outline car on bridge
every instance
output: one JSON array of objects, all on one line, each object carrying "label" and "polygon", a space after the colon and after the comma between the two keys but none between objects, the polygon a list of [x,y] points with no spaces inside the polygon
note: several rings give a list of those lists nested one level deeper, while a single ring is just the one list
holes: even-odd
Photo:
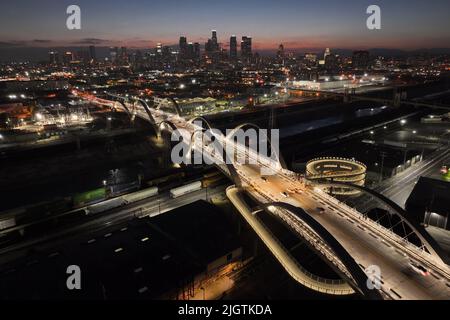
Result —
[{"label": "car on bridge", "polygon": [[321,207],[318,207],[316,208],[319,213],[325,213],[326,210],[325,209]]},{"label": "car on bridge", "polygon": [[411,265],[414,271],[424,276],[428,276],[430,274],[429,270],[424,267],[421,265],[413,261],[410,261],[410,265]]}]

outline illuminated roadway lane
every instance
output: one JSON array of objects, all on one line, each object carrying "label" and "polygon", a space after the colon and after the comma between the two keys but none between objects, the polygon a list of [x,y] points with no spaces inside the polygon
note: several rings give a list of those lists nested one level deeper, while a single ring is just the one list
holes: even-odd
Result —
[{"label": "illuminated roadway lane", "polygon": [[[413,165],[409,168],[395,176],[392,177],[384,181],[377,187],[374,190],[384,195],[404,208],[407,200],[419,178],[428,176],[431,174],[439,172],[441,166],[450,162],[450,151],[447,147],[442,149],[435,151],[429,158]],[[377,202],[372,200],[363,201],[364,197],[360,199],[361,203],[356,206],[363,212],[366,212],[375,206],[376,206]]]},{"label": "illuminated roadway lane", "polygon": [[[450,299],[450,269],[440,258],[430,254],[406,242],[400,237],[375,223],[369,219],[363,219],[360,213],[319,190],[296,179],[294,174],[269,160],[257,157],[256,153],[245,149],[243,145],[236,145],[237,152],[248,156],[257,160],[258,165],[234,165],[240,179],[243,183],[243,190],[261,203],[284,202],[303,209],[331,233],[334,237],[363,269],[373,265],[379,266],[381,270],[382,291],[384,295],[393,299]],[[305,226],[301,220],[289,211],[282,209],[270,210],[287,224],[302,237],[315,247],[317,251],[325,257],[340,270],[342,275],[348,279],[352,277],[330,248]],[[200,129],[179,116],[153,109],[150,111],[157,125],[164,121],[170,121],[178,128],[186,129],[189,136],[195,131]],[[410,265],[411,259],[430,270],[430,275],[424,276]],[[275,173],[263,181],[260,174],[262,166],[269,169]],[[143,110],[136,110],[135,115],[147,120],[151,120]],[[204,150],[209,148],[200,145],[194,147]],[[211,153],[210,157],[220,160],[217,155]],[[288,192],[288,197],[284,196],[282,192]],[[223,171],[224,165],[217,165]],[[226,138],[220,138],[221,142]]]},{"label": "illuminated roadway lane", "polygon": [[[345,210],[345,205],[339,205],[329,200],[329,196],[311,188],[303,187],[301,193],[290,194],[289,198],[284,198],[281,193],[292,187],[292,183],[282,176],[275,175],[267,178],[267,182],[263,182],[259,176],[259,167],[239,166],[240,170],[250,179],[253,191],[247,190],[251,193],[255,192],[267,195],[275,201],[283,201],[302,208],[319,222],[332,234],[360,265],[366,268],[371,265],[378,265],[381,270],[382,289],[393,298],[400,298],[389,289],[392,289],[404,299],[450,299],[450,292],[445,277],[436,272],[428,276],[424,276],[413,270],[409,263],[409,258],[404,256],[404,252],[387,241],[382,241],[380,236],[372,229],[363,225],[371,222],[356,218],[351,209]],[[323,213],[319,213],[318,207],[326,209]],[[448,267],[442,266],[448,277]],[[442,279],[438,281],[434,276]]]}]

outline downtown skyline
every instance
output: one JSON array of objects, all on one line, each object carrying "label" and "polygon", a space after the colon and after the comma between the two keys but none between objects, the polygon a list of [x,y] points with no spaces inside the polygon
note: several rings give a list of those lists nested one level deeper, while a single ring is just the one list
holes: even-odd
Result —
[{"label": "downtown skyline", "polygon": [[210,30],[214,29],[218,31],[219,42],[227,49],[230,35],[252,36],[254,50],[274,50],[282,42],[287,49],[295,51],[308,49],[329,47],[345,49],[356,49],[383,48],[411,50],[426,48],[448,48],[450,41],[450,23],[446,17],[450,4],[446,1],[434,1],[432,5],[418,1],[376,1],[382,11],[382,29],[374,31],[366,29],[366,20],[368,16],[365,12],[371,1],[361,1],[351,0],[344,3],[329,0],[318,3],[286,0],[278,1],[247,1],[243,3],[233,0],[226,3],[211,3],[201,0],[178,3],[174,1],[153,1],[131,0],[123,4],[117,1],[91,3],[81,0],[77,3],[81,8],[82,30],[69,30],[65,27],[66,7],[74,2],[62,1],[56,3],[47,0],[36,2],[22,0],[17,2],[5,3],[1,12],[0,50],[7,48],[100,46],[125,46],[131,48],[151,48],[160,43],[171,46],[176,45],[180,34],[188,37],[190,41],[204,43],[209,36]]}]

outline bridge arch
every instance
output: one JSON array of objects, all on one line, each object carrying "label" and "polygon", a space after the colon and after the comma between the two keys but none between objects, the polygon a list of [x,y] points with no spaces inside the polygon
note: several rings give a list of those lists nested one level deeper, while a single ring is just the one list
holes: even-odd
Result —
[{"label": "bridge arch", "polygon": [[117,103],[121,105],[121,106],[126,112],[130,118],[130,119],[132,118],[132,114],[129,109],[124,102],[123,102],[119,100],[116,100],[118,101],[114,101]]},{"label": "bridge arch", "polygon": [[158,125],[158,128],[161,133],[161,129],[162,130],[164,125],[167,125],[168,126],[174,131],[178,129],[173,122],[172,122],[168,120],[163,120],[165,121],[161,121]]},{"label": "bridge arch", "polygon": [[371,189],[366,187],[348,183],[331,181],[316,181],[321,186],[345,186],[357,189],[364,193],[368,194],[372,196],[393,210],[394,214],[396,215],[412,230],[422,243],[423,246],[425,247],[429,254],[438,259],[445,264],[449,264],[450,260],[448,256],[432,237],[423,229],[423,227],[414,220],[409,217],[407,212],[401,207],[393,201],[381,194]]},{"label": "bridge arch", "polygon": [[[171,103],[168,105],[172,106],[175,111],[175,115],[176,113],[179,117],[182,114],[181,109],[179,105],[174,98],[170,97],[166,97],[165,99],[169,100]],[[156,109],[160,109],[161,107],[161,102],[156,108]]]},{"label": "bridge arch", "polygon": [[[280,152],[273,149],[273,145],[271,140],[269,136],[268,136],[266,132],[264,135],[271,147],[271,153],[274,153],[276,157],[277,161],[283,169],[287,168],[286,164]],[[233,137],[239,130],[245,127],[251,127],[257,130],[262,130],[262,128],[255,124],[251,123],[246,123],[239,125],[229,132],[226,136],[227,140]]]},{"label": "bridge arch", "polygon": [[[242,182],[228,154],[227,154],[225,146],[222,145],[223,153],[223,160],[226,166],[230,176],[233,182],[240,188],[242,187]],[[212,127],[208,121],[203,117],[196,117],[188,121],[192,124],[197,121],[201,122],[202,124],[206,126],[206,128],[202,128],[202,130],[208,130],[206,129],[212,130]],[[195,135],[201,131],[197,129],[192,134],[189,148],[189,152],[190,154],[195,140]]]},{"label": "bridge arch", "polygon": [[140,104],[144,109],[148,116],[152,125],[156,126],[156,122],[152,114],[151,113],[150,108],[146,102],[144,100],[140,99],[136,99],[135,102],[136,103]]},{"label": "bridge arch", "polygon": [[272,214],[269,208],[273,207],[283,209],[289,211],[294,214],[305,223],[328,244],[351,275],[356,284],[355,288],[357,290],[367,298],[372,299],[381,300],[382,296],[378,290],[370,290],[366,284],[370,281],[368,277],[357,263],[340,243],[336,240],[332,234],[328,231],[318,222],[301,208],[284,202],[273,202],[275,203],[262,204],[261,207],[267,212]]},{"label": "bridge arch", "polygon": [[[106,93],[106,94],[114,99],[114,101],[119,103],[126,111],[129,115],[131,117],[135,115],[129,110],[129,109],[126,105],[126,103],[130,100],[127,98],[123,97],[107,92]],[[141,99],[137,99],[133,101],[133,105],[136,103],[140,104],[144,109],[146,113],[149,118],[150,122],[155,128],[156,122],[153,117],[151,113],[150,108],[146,102]]]},{"label": "bridge arch", "polygon": [[206,118],[199,116],[200,117],[195,117],[189,120],[188,122],[192,124],[197,121],[201,122],[204,126],[205,125],[207,129],[212,129],[212,127],[208,120]]}]

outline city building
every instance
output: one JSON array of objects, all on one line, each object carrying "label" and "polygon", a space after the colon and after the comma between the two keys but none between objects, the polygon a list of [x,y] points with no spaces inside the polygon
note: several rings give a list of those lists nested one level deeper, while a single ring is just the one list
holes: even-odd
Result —
[{"label": "city building", "polygon": [[90,47],[89,45],[89,53],[91,62],[95,62],[97,58],[96,57],[96,50],[95,46],[91,45]]},{"label": "city building", "polygon": [[354,69],[363,70],[364,70],[368,69],[369,65],[369,52],[367,51],[355,51],[353,52],[352,61],[352,65]]},{"label": "city building", "polygon": [[450,200],[450,184],[446,181],[442,181],[425,177],[420,177],[418,181],[405,204],[407,212],[411,214],[416,221],[423,224],[447,230],[450,230],[449,215],[448,204]]},{"label": "city building", "polygon": [[305,56],[304,57],[307,62],[313,63],[317,63],[317,54],[313,53],[305,53]]},{"label": "city building", "polygon": [[185,36],[181,36],[179,39],[179,53],[180,59],[185,59],[187,58],[188,50],[188,46],[187,39]]},{"label": "city building", "polygon": [[252,56],[252,38],[247,36],[243,36],[242,38],[241,45],[241,56],[244,58],[251,58]]},{"label": "city building", "polygon": [[217,32],[216,30],[212,30],[212,36],[211,41],[212,39],[212,45],[213,47],[212,46],[213,51],[219,51],[219,45],[217,36]]},{"label": "city building", "polygon": [[128,57],[127,48],[125,47],[121,47],[120,56],[121,63],[122,62],[128,62]]},{"label": "city building", "polygon": [[324,53],[323,60],[326,61],[327,57],[331,55],[331,51],[330,48],[326,48]]},{"label": "city building", "polygon": [[312,81],[308,80],[293,81],[293,86],[297,88],[302,88],[308,90],[313,90],[322,91],[349,88],[353,86],[353,81],[348,79],[330,78],[323,78],[321,79]]},{"label": "city building", "polygon": [[119,53],[119,51],[118,47],[110,47],[110,56],[111,62],[115,63],[117,61]]},{"label": "city building", "polygon": [[74,56],[72,52],[68,51],[66,51],[63,56],[63,63],[66,65],[70,64],[74,59]]},{"label": "city building", "polygon": [[277,52],[277,58],[279,62],[283,62],[284,58],[285,60],[285,55],[284,48],[283,44],[280,44]]},{"label": "city building", "polygon": [[235,35],[232,35],[230,38],[230,58],[232,59],[236,59],[237,57],[237,39]]},{"label": "city building", "polygon": [[49,54],[49,63],[52,64],[58,64],[59,62],[59,53],[56,51],[50,51]]},{"label": "city building", "polygon": [[193,44],[194,48],[194,58],[197,60],[201,58],[201,51],[200,44],[197,42],[196,42]]}]

